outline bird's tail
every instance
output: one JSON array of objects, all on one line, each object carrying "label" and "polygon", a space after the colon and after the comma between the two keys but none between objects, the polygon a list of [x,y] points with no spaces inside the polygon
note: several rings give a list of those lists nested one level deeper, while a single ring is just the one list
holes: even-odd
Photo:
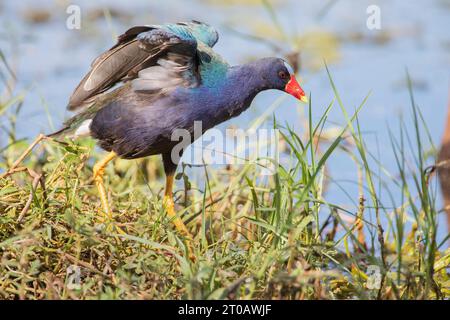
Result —
[{"label": "bird's tail", "polygon": [[59,138],[65,135],[70,128],[70,127],[67,127],[67,126],[60,129],[59,130],[52,133],[46,135],[46,137],[55,138]]}]

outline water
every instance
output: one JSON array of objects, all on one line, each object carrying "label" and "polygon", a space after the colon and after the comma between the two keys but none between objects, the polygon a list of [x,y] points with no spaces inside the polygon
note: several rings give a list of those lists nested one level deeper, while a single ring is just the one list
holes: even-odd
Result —
[{"label": "water", "polygon": [[[365,135],[368,149],[382,159],[384,165],[392,172],[396,173],[393,155],[389,150],[387,123],[395,133],[399,130],[398,117],[403,114],[411,128],[410,102],[405,80],[405,69],[409,70],[414,83],[415,96],[435,143],[439,143],[446,115],[450,73],[450,0],[419,1],[365,0],[360,1],[340,0],[323,12],[324,5],[329,1],[274,1],[280,24],[291,33],[308,34],[319,31],[337,38],[336,54],[341,58],[329,61],[330,69],[348,111],[358,106],[370,90],[371,96],[360,114],[360,125]],[[266,38],[272,39],[274,30],[267,11],[261,6],[245,5],[233,6],[217,4],[219,1],[151,1],[99,1],[94,4],[90,1],[73,1],[80,6],[83,18],[100,10],[100,18],[90,23],[83,19],[81,30],[70,30],[65,27],[66,5],[63,1],[39,1],[39,8],[35,1],[27,0],[19,2],[13,0],[0,2],[0,47],[17,70],[18,83],[16,91],[28,90],[18,128],[19,137],[33,137],[39,132],[49,132],[58,127],[69,114],[65,109],[68,98],[95,56],[112,45],[113,37],[133,25],[180,21],[195,19],[208,22],[217,27],[221,36],[216,48],[231,64],[239,64],[253,58],[276,54],[267,46],[236,35],[229,27],[249,34],[256,28],[267,31]],[[334,96],[324,67],[315,70],[308,65],[313,59],[305,58],[306,66],[301,74],[304,89],[313,94],[313,118],[316,122]],[[337,154],[329,163],[330,175],[350,193],[352,199],[357,199],[356,176],[354,164],[345,156]],[[277,92],[266,92],[259,95],[249,111],[221,127],[233,124],[244,128],[251,120],[262,113],[281,93]],[[301,132],[300,116],[308,111],[287,99],[276,111],[277,119],[282,123],[287,122]],[[53,14],[47,23],[35,24],[24,22],[24,13],[32,8],[47,9]],[[373,3],[381,8],[381,30],[369,30],[366,26],[366,8]],[[350,209],[355,206],[340,188],[332,183],[326,198],[331,202],[342,203]],[[341,125],[345,122],[337,105],[330,114],[328,126]],[[101,10],[104,6],[124,14],[110,22],[102,18]],[[320,50],[310,50],[316,60],[321,61]],[[440,239],[445,235],[445,220],[442,216]],[[46,108],[52,120],[48,120]]]}]

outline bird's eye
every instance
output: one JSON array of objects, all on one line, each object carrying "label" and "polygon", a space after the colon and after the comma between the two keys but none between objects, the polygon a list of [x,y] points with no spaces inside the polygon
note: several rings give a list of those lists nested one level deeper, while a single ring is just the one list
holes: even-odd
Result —
[{"label": "bird's eye", "polygon": [[284,80],[288,78],[288,76],[286,72],[284,71],[280,71],[278,74],[280,78]]}]

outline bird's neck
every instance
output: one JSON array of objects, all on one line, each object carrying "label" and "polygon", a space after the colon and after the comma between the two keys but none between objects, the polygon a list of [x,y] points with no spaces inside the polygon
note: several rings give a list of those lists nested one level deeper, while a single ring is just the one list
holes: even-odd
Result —
[{"label": "bird's neck", "polygon": [[217,93],[219,104],[216,109],[221,111],[216,115],[221,119],[217,119],[221,122],[237,116],[247,109],[251,104],[256,95],[260,92],[267,89],[264,84],[262,79],[258,72],[256,72],[251,64],[247,64],[245,65],[235,66],[230,68],[227,73],[226,79],[219,88]]},{"label": "bird's neck", "polygon": [[190,105],[196,106],[190,115],[193,120],[202,121],[204,131],[239,115],[248,108],[257,94],[267,88],[263,84],[263,80],[260,74],[257,72],[252,64],[248,64],[239,66],[229,67],[224,77],[210,85],[211,82],[204,82],[203,85],[195,89],[189,89],[189,94],[185,95],[186,91],[180,91],[180,100],[188,100]]}]

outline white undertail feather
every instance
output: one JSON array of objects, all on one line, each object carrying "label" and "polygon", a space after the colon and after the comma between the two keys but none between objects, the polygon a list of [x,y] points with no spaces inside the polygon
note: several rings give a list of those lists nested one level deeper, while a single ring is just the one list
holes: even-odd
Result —
[{"label": "white undertail feather", "polygon": [[83,121],[79,127],[77,129],[74,134],[74,137],[78,137],[89,136],[90,134],[90,124],[92,123],[92,119],[88,119],[88,120]]}]

